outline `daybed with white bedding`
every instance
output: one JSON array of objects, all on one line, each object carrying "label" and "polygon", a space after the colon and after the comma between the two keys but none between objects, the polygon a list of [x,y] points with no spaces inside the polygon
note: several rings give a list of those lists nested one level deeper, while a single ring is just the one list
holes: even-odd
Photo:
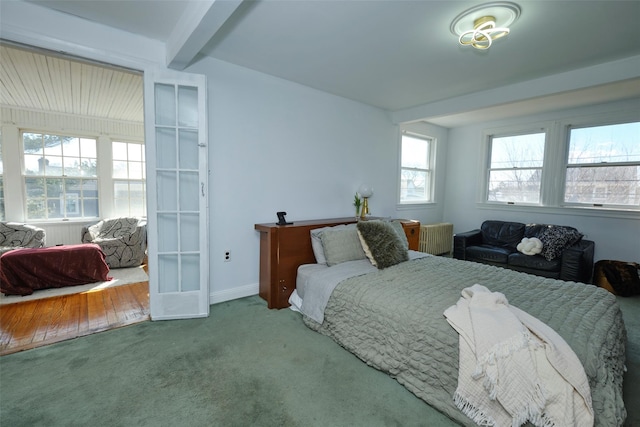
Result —
[{"label": "daybed with white bedding", "polygon": [[[458,375],[460,345],[458,332],[448,323],[443,313],[457,303],[463,291],[478,284],[495,293],[503,294],[509,305],[521,310],[552,329],[566,342],[582,365],[573,364],[570,371],[583,372],[587,380],[596,426],[621,426],[626,417],[622,394],[622,380],[624,369],[626,334],[620,311],[614,296],[594,286],[539,277],[492,266],[433,256],[405,250],[404,260],[378,268],[354,249],[353,234],[346,237],[339,234],[353,233],[355,226],[319,229],[313,231],[314,254],[322,263],[302,265],[298,270],[297,287],[290,299],[293,308],[302,312],[305,325],[330,337],[370,365],[389,374],[418,397],[463,425],[475,425],[459,408],[453,400],[459,386]],[[396,245],[381,245],[377,242],[369,250],[370,259],[376,260],[376,252],[392,251],[397,259],[404,258]]]}]

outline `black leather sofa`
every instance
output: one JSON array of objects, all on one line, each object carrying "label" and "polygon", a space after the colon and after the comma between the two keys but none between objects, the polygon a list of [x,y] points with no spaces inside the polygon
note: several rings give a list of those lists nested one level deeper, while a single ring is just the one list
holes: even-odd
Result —
[{"label": "black leather sofa", "polygon": [[[568,281],[590,283],[592,277],[594,249],[596,243],[582,238],[581,234],[573,227],[542,224],[527,224],[512,222],[491,220],[483,222],[480,229],[478,229],[454,235],[454,258],[494,265],[536,275]],[[517,250],[517,245],[525,238],[537,237],[543,242],[543,254],[525,255]]]}]

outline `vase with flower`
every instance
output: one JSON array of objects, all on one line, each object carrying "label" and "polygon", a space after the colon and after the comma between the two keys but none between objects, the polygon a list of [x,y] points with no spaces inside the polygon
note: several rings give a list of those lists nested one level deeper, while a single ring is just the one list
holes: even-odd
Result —
[{"label": "vase with flower", "polygon": [[353,204],[355,208],[355,217],[357,221],[358,219],[359,221],[361,212],[362,200],[357,192],[356,192],[354,197],[354,201]]}]

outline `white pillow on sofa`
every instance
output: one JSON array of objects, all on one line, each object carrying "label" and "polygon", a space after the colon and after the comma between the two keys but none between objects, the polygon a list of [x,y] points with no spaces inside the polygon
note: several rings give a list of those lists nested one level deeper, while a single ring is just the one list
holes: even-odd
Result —
[{"label": "white pillow on sofa", "polygon": [[534,255],[538,254],[542,252],[543,245],[540,239],[534,237],[528,238],[524,237],[521,241],[517,246],[516,249],[520,252],[526,255]]}]

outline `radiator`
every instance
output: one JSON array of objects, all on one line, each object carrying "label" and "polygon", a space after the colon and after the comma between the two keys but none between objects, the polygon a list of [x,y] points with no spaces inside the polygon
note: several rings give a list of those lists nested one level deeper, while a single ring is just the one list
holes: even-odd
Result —
[{"label": "radiator", "polygon": [[91,223],[73,222],[59,222],[55,223],[31,223],[34,225],[43,228],[45,231],[45,246],[53,246],[63,244],[67,245],[72,244],[77,244],[81,243],[82,231],[82,227]]},{"label": "radiator", "polygon": [[434,224],[421,225],[420,230],[419,251],[435,255],[441,255],[450,253],[452,251],[453,241],[453,224],[449,223],[440,223]]}]

